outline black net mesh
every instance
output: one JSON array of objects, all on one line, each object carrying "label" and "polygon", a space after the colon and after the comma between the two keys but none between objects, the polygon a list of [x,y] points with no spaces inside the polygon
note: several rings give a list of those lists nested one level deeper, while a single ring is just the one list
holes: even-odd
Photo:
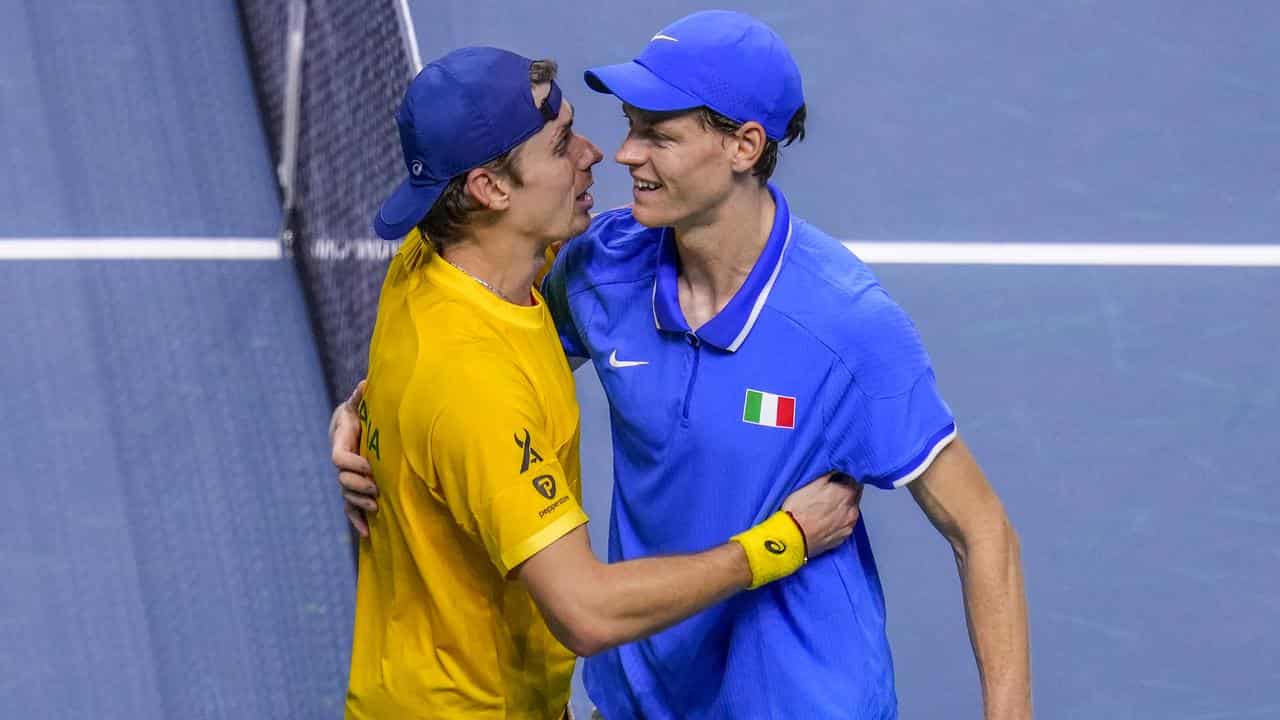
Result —
[{"label": "black net mesh", "polygon": [[[293,241],[292,247],[307,294],[329,386],[335,400],[346,396],[366,371],[368,348],[381,281],[395,245],[376,238],[370,225],[379,203],[405,175],[393,114],[414,71],[397,0],[308,0],[305,33]],[[264,122],[271,141],[273,157],[279,163],[285,110],[288,0],[238,0]]]}]

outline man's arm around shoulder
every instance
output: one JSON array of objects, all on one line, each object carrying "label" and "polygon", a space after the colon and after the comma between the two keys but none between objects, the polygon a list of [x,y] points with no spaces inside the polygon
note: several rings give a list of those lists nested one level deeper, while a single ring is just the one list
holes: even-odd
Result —
[{"label": "man's arm around shoulder", "polygon": [[755,543],[776,542],[773,537],[784,537],[768,526],[778,522],[777,530],[790,531],[808,552],[793,547],[790,552],[806,552],[799,557],[815,557],[847,540],[857,520],[861,487],[826,475],[794,492],[782,506],[791,518],[781,513],[726,543],[706,551],[688,555],[643,558],[617,563],[603,563],[591,551],[585,526],[577,527],[517,567],[513,574],[526,585],[553,634],[572,651],[581,656],[589,656],[662,630],[744,589],[757,586],[773,579],[757,560],[771,561],[778,549],[753,551]]}]

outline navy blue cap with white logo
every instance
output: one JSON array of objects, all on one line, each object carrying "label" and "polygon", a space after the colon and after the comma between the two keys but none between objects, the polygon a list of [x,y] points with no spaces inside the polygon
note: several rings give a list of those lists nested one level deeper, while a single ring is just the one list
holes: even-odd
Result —
[{"label": "navy blue cap with white logo", "polygon": [[687,16],[658,31],[635,61],[593,68],[584,74],[587,85],[597,92],[615,95],[625,103],[648,111],[675,111],[705,106],[737,122],[759,121],[770,139],[781,140],[793,115],[804,103],[800,71],[780,36],[765,24],[745,14],[729,11],[704,11]]},{"label": "navy blue cap with white logo", "polygon": [[452,52],[425,66],[409,85],[396,117],[408,176],[383,204],[372,223],[379,237],[397,241],[410,231],[431,209],[450,180],[488,162],[518,146],[559,115],[562,93],[553,81],[549,94],[540,106],[534,105],[529,76],[532,60],[504,50],[487,47],[468,47]]}]

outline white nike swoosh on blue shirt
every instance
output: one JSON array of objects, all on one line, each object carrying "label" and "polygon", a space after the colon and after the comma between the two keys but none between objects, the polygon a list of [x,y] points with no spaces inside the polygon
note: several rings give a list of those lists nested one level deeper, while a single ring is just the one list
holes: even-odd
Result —
[{"label": "white nike swoosh on blue shirt", "polygon": [[618,360],[616,356],[616,349],[611,352],[609,359],[609,363],[612,368],[623,368],[647,365],[649,361],[626,361]]}]

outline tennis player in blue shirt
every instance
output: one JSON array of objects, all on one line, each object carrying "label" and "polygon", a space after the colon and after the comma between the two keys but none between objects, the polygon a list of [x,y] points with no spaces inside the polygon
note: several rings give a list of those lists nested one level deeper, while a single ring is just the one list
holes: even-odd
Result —
[{"label": "tennis player in blue shirt", "polygon": [[[715,11],[690,15],[659,31],[634,61],[587,71],[588,86],[621,99],[631,130],[615,157],[634,177],[633,206],[598,215],[587,232],[566,244],[542,286],[567,354],[593,361],[611,405],[615,462],[609,561],[701,550],[770,515],[796,486],[781,478],[813,478],[833,468],[884,490],[905,487],[955,551],[987,719],[1031,716],[1027,619],[1017,538],[999,501],[959,436],[920,339],[909,318],[860,261],[822,231],[792,215],[783,191],[768,182],[782,144],[803,137],[804,103],[800,72],[780,37],[764,24],[739,13]],[[864,523],[859,523],[851,540],[783,581],[737,596],[651,637],[587,658],[584,678],[590,695],[607,720],[699,718],[897,718],[892,659],[885,631],[884,600]]]}]

